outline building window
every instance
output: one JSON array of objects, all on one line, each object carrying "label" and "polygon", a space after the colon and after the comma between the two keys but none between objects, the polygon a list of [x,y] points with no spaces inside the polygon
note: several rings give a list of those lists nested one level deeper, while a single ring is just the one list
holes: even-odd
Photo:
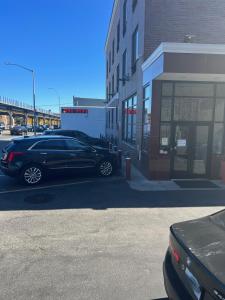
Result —
[{"label": "building window", "polygon": [[108,78],[109,64],[107,59],[106,68],[106,77]]},{"label": "building window", "polygon": [[114,64],[115,56],[115,40],[113,40],[112,47],[112,66]]},{"label": "building window", "polygon": [[114,109],[112,109],[111,112],[111,127],[113,130],[114,126]]},{"label": "building window", "polygon": [[144,88],[144,93],[143,112],[143,126],[142,145],[142,150],[147,152],[148,151],[149,151],[150,142],[150,138],[151,120],[151,107],[152,103],[150,95],[150,86],[148,86]]},{"label": "building window", "polygon": [[137,104],[137,97],[136,95],[128,99],[123,102],[123,140],[131,144],[135,144],[136,142],[136,124]]},{"label": "building window", "polygon": [[125,35],[127,27],[127,0],[125,0],[123,6],[123,36]]},{"label": "building window", "polygon": [[117,27],[117,53],[119,51],[120,45],[120,22],[119,20]]},{"label": "building window", "polygon": [[114,81],[114,74],[112,77],[112,96],[114,96],[114,91],[115,81],[114,83],[115,79]]},{"label": "building window", "polygon": [[132,11],[134,12],[135,9],[137,4],[137,0],[133,0],[132,3]]},{"label": "building window", "polygon": [[109,101],[111,98],[111,82],[109,82],[109,92],[108,97],[109,95]]},{"label": "building window", "polygon": [[120,77],[119,79],[120,73],[120,67],[118,63],[117,67],[116,76],[116,90],[118,93],[119,89],[119,85]]},{"label": "building window", "polygon": [[125,50],[123,54],[122,65],[122,73],[123,85],[125,85],[126,79],[125,81],[127,74],[127,50]]},{"label": "building window", "polygon": [[132,36],[132,73],[135,73],[136,71],[136,66],[139,56],[139,39],[138,28],[137,26]]},{"label": "building window", "polygon": [[111,52],[109,52],[109,73],[111,70]]}]

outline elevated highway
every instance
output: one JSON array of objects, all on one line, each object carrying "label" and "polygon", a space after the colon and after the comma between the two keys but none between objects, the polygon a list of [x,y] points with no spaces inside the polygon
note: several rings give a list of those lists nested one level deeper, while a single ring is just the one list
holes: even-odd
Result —
[{"label": "elevated highway", "polygon": [[[9,127],[14,125],[17,123],[19,123],[27,125],[33,125],[34,123],[34,114],[33,107],[23,102],[17,101],[18,100],[13,100],[3,97],[0,96],[0,121],[2,121]],[[59,114],[56,114],[48,110],[45,110],[40,108],[36,108],[36,114],[37,124],[40,125],[47,124],[51,126],[55,125],[58,126],[60,125],[60,118]]]}]

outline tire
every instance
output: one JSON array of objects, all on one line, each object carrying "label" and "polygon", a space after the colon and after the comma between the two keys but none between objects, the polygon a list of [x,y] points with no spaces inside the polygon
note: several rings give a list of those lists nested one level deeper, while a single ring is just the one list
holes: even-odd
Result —
[{"label": "tire", "polygon": [[104,177],[108,177],[112,175],[114,170],[112,162],[109,160],[104,160],[100,162],[98,166],[98,172],[100,176]]},{"label": "tire", "polygon": [[32,186],[39,184],[42,180],[44,176],[44,172],[42,167],[40,165],[34,164],[30,164],[23,168],[23,169],[20,175],[20,180],[23,184],[27,185]]}]

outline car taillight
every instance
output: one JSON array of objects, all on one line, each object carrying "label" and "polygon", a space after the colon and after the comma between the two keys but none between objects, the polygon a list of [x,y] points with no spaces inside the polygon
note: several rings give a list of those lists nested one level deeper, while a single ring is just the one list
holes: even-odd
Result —
[{"label": "car taillight", "polygon": [[12,162],[13,161],[15,157],[20,156],[24,154],[23,152],[10,152],[8,155],[7,160],[8,162]]},{"label": "car taillight", "polygon": [[180,255],[178,251],[173,244],[171,240],[171,237],[170,240],[170,250],[172,255],[177,263],[181,262],[180,261]]}]

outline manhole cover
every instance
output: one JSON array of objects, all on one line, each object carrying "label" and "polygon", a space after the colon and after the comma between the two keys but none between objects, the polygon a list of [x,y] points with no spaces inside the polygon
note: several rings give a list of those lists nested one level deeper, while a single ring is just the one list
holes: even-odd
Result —
[{"label": "manhole cover", "polygon": [[54,196],[50,194],[39,194],[35,195],[32,195],[25,198],[24,201],[28,203],[36,204],[40,204],[49,202],[53,200],[54,198]]}]

